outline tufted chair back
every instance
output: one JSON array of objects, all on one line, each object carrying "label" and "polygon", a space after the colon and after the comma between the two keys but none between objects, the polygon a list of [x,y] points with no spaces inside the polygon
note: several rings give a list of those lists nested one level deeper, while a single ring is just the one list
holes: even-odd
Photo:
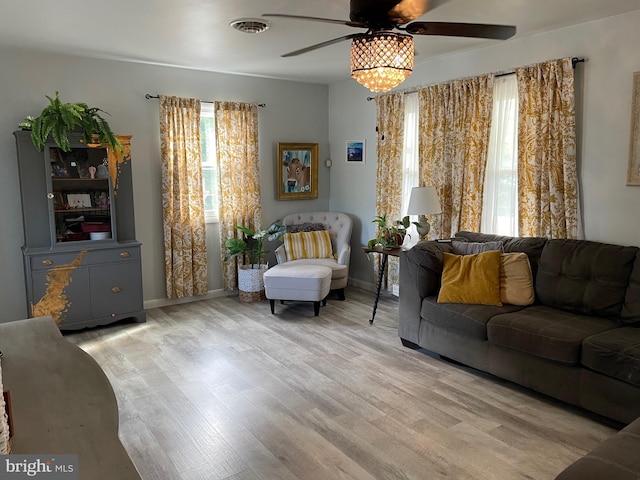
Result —
[{"label": "tufted chair back", "polygon": [[[338,263],[344,265],[349,264],[350,248],[350,241],[352,230],[352,220],[348,215],[338,212],[307,212],[303,213],[297,213],[288,215],[283,218],[282,223],[284,226],[306,223],[319,223],[324,224],[326,228],[330,233],[333,251],[338,253]],[[340,259],[342,255],[347,255],[347,258]]]},{"label": "tufted chair back", "polygon": [[[339,298],[344,299],[344,288],[347,284],[348,276],[348,269],[351,251],[350,242],[352,230],[352,220],[347,214],[338,212],[306,212],[287,215],[282,220],[282,224],[286,226],[308,223],[318,223],[323,224],[330,234],[333,251],[336,255],[335,259],[306,259],[293,260],[298,264],[322,265],[333,269],[332,277],[331,290],[338,290]],[[282,245],[275,250],[276,259],[279,264],[287,262],[285,249]]]}]

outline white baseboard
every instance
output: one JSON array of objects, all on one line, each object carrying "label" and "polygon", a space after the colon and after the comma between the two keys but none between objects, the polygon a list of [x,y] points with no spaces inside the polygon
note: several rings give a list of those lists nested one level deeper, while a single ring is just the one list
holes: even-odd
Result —
[{"label": "white baseboard", "polygon": [[177,299],[155,299],[143,301],[144,309],[158,308],[168,306],[175,305],[216,298],[235,295],[238,293],[237,290],[231,291],[225,291],[221,289],[216,290],[212,290],[201,296],[196,296]]},{"label": "white baseboard", "polygon": [[349,277],[348,282],[348,284],[353,286],[374,292],[376,291],[376,285],[373,283],[360,280]]}]

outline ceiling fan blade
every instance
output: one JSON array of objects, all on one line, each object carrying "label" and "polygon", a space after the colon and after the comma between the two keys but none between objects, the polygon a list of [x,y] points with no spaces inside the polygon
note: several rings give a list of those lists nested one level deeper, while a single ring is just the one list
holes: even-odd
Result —
[{"label": "ceiling fan blade", "polygon": [[461,23],[443,22],[414,22],[407,25],[405,29],[407,33],[417,35],[433,35],[448,36],[469,37],[495,39],[505,40],[515,35],[516,31],[516,26],[485,24]]},{"label": "ceiling fan blade", "polygon": [[317,44],[298,50],[281,55],[283,57],[290,57],[295,56],[309,52],[320,48],[338,43],[342,41],[349,40],[363,35],[361,32],[356,34],[352,34],[345,36],[337,38]]},{"label": "ceiling fan blade", "polygon": [[354,22],[363,23],[376,28],[386,28],[404,24],[416,19],[423,15],[429,8],[430,0],[350,0],[350,19]]},{"label": "ceiling fan blade", "polygon": [[293,19],[319,22],[350,26],[351,27],[356,27],[367,28],[367,25],[359,22],[350,21],[346,20],[330,19],[318,17],[303,16],[295,15],[272,13],[261,14],[264,17],[276,17]]}]

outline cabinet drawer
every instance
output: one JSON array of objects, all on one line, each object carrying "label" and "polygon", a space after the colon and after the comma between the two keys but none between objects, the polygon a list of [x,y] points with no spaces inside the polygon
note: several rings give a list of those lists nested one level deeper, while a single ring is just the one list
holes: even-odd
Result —
[{"label": "cabinet drawer", "polygon": [[139,261],[140,255],[140,250],[138,246],[131,246],[127,247],[119,247],[107,249],[94,249],[89,251],[87,257],[86,262],[92,264],[92,265],[104,263],[114,263],[126,261],[133,261],[131,260]]},{"label": "cabinet drawer", "polygon": [[[49,270],[53,268],[71,266],[72,262],[76,261],[82,253],[80,250],[75,252],[63,253],[53,253],[33,255],[29,255],[29,262],[31,271]],[[87,260],[86,255],[82,260],[81,265],[85,265]]]},{"label": "cabinet drawer", "polygon": [[94,318],[122,315],[128,313],[143,310],[142,301],[142,284],[140,264],[131,262],[125,263],[115,264],[92,266],[90,270],[91,304],[91,313]]}]

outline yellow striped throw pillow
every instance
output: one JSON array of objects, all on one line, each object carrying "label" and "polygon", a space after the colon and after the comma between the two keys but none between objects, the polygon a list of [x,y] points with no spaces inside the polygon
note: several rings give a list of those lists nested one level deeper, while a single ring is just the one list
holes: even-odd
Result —
[{"label": "yellow striped throw pillow", "polygon": [[325,230],[293,233],[288,233],[283,236],[284,245],[287,258],[289,260],[317,258],[330,258],[332,255],[332,247],[329,232]]}]

